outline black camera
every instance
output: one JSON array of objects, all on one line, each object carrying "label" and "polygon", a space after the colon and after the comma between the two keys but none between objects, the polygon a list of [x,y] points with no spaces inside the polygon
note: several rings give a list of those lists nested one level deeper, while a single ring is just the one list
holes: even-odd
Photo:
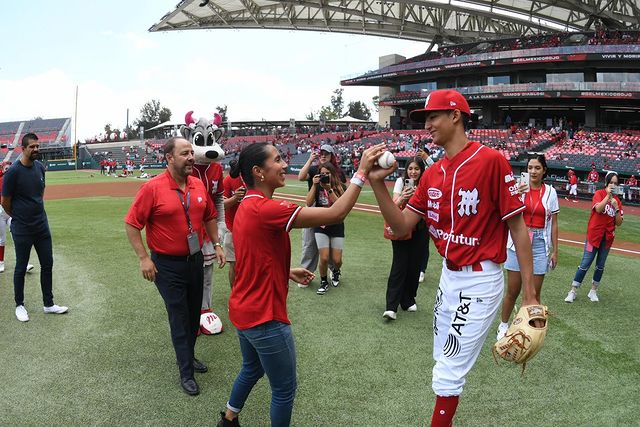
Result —
[{"label": "black camera", "polygon": [[320,175],[320,181],[322,184],[326,184],[330,183],[330,176],[328,175]]}]

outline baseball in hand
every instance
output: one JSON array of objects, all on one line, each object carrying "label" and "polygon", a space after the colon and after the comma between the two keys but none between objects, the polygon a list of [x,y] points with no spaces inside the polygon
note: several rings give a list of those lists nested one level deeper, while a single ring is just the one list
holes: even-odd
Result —
[{"label": "baseball in hand", "polygon": [[383,168],[386,169],[390,168],[394,165],[395,161],[395,157],[391,152],[387,151],[385,151],[378,159],[378,165]]}]

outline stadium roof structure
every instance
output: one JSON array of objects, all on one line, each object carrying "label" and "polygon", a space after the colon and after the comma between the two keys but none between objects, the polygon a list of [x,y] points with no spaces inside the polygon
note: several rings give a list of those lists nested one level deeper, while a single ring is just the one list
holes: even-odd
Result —
[{"label": "stadium roof structure", "polygon": [[248,0],[183,0],[176,7],[150,28],[150,32],[202,29],[272,29],[317,31],[378,36],[436,43],[451,44],[471,42],[487,39],[504,38],[558,31],[590,31],[601,25],[608,29],[640,29],[640,0],[395,0],[306,0],[284,1]]}]

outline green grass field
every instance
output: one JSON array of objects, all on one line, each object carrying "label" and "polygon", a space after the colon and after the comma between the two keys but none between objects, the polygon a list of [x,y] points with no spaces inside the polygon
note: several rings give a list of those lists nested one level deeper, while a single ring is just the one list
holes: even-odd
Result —
[{"label": "green grass field", "polygon": [[[209,373],[196,376],[203,392],[197,398],[188,397],[181,391],[163,303],[154,285],[143,280],[124,232],[123,217],[132,199],[104,197],[70,200],[50,200],[46,205],[54,240],[54,291],[57,303],[70,306],[70,314],[59,316],[43,314],[37,273],[27,277],[25,295],[31,320],[24,324],[15,320],[12,283],[13,246],[7,243],[7,272],[0,274],[0,425],[214,425],[218,411],[223,408],[241,363],[236,333],[227,319],[226,304],[229,292],[226,269],[215,273],[214,304],[226,327],[222,335],[198,339],[197,356],[209,364]],[[354,212],[348,217],[343,276],[340,287],[321,297],[315,294],[316,283],[306,290],[291,285],[288,304],[297,346],[299,387],[293,414],[294,426],[427,426],[434,400],[431,389],[432,307],[442,261],[432,247],[426,281],[419,288],[417,313],[400,312],[397,321],[388,324],[382,318],[392,245],[382,238],[382,218],[376,215]],[[457,426],[638,426],[638,385],[640,381],[640,346],[635,336],[637,307],[640,291],[633,277],[640,277],[640,261],[612,253],[608,260],[598,305],[588,302],[585,286],[574,305],[563,302],[582,250],[561,245],[559,267],[548,275],[543,290],[543,301],[553,313],[545,347],[528,366],[523,378],[518,367],[494,362],[490,349],[494,335],[493,331],[467,381],[455,421]],[[264,378],[254,389],[240,418],[243,426],[268,426],[269,386]],[[589,214],[568,209],[562,211],[562,226],[571,226]],[[299,260],[300,230],[291,232],[293,265]],[[49,173],[48,184],[74,181],[56,173]],[[639,219],[628,217],[618,236],[629,224],[637,227]]]}]

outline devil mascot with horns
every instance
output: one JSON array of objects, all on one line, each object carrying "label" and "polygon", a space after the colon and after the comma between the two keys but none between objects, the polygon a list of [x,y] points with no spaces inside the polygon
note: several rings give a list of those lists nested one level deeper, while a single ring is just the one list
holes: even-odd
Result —
[{"label": "devil mascot with horns", "polygon": [[[185,114],[185,125],[181,126],[180,132],[184,138],[191,142],[194,150],[195,164],[193,168],[192,176],[199,178],[203,183],[217,210],[217,223],[218,231],[222,236],[226,231],[223,198],[223,169],[219,162],[224,158],[224,152],[218,142],[223,134],[223,128],[218,127],[222,124],[222,117],[215,112],[211,120],[202,117],[197,120],[193,118],[193,110]],[[200,329],[199,333],[210,335],[221,333],[223,329],[221,321],[212,309],[213,266],[215,255],[214,245],[206,235],[205,241],[202,250],[204,257],[204,271],[203,294],[201,309]]]}]

